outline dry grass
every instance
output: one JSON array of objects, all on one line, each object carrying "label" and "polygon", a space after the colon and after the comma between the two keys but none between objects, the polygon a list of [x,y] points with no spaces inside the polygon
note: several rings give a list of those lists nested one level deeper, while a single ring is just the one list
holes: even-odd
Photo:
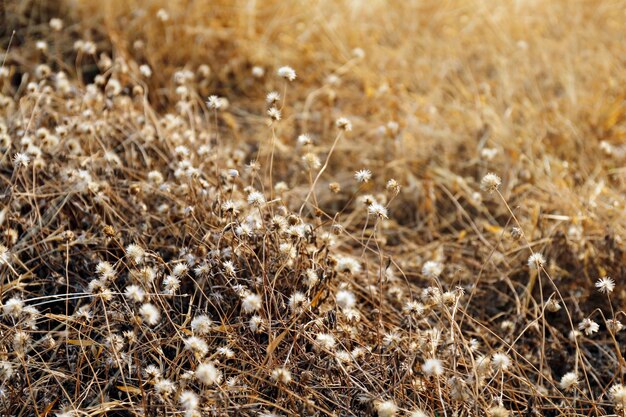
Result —
[{"label": "dry grass", "polygon": [[[623,415],[626,402],[623,319],[626,296],[624,264],[626,124],[626,1],[329,1],[71,1],[15,0],[2,2],[0,97],[0,303],[0,409],[17,416],[309,415],[314,416],[588,416]],[[298,77],[290,82],[276,73],[283,65],[294,68]],[[366,169],[373,176],[359,183],[354,172]],[[63,17],[63,29],[53,30],[50,19]],[[281,95],[273,105],[265,101],[271,90]],[[336,125],[344,116],[353,129]]]}]

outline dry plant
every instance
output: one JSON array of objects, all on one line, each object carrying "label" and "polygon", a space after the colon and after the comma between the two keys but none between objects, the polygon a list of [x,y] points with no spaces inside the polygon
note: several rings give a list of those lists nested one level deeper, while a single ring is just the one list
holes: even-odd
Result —
[{"label": "dry plant", "polygon": [[624,416],[626,405],[623,317],[626,299],[625,274],[626,45],[626,1],[329,1],[269,1],[7,0],[2,9],[0,93],[0,411],[13,416],[375,416],[450,417],[473,416]]}]

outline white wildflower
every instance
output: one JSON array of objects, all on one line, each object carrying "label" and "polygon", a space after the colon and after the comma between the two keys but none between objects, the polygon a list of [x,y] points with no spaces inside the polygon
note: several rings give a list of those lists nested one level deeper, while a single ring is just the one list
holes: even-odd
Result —
[{"label": "white wildflower", "polygon": [[143,319],[148,325],[152,326],[156,325],[159,321],[161,317],[160,313],[156,306],[150,303],[146,303],[141,306],[139,312]]},{"label": "white wildflower", "polygon": [[222,382],[223,376],[221,371],[217,369],[213,363],[204,363],[199,365],[196,369],[194,374],[197,379],[201,382],[206,385],[218,385]]},{"label": "white wildflower", "polygon": [[501,179],[496,174],[492,173],[488,173],[482,178],[481,183],[481,188],[485,191],[490,193],[494,192],[498,189],[501,184]]},{"label": "white wildflower", "polygon": [[294,69],[288,66],[284,66],[279,68],[277,72],[278,76],[288,80],[289,81],[294,81],[296,78],[296,73]]}]

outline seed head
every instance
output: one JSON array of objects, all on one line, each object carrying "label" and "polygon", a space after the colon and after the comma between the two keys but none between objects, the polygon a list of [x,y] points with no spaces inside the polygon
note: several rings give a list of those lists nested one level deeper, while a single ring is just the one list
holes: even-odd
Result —
[{"label": "seed head", "polygon": [[248,199],[247,200],[249,205],[260,206],[264,204],[265,204],[266,200],[262,193],[257,191],[253,191],[248,195]]},{"label": "seed head", "polygon": [[371,171],[367,169],[361,169],[363,170],[356,171],[354,176],[357,182],[364,183],[368,182],[371,179],[372,175]]},{"label": "seed head", "polygon": [[511,364],[511,360],[508,355],[502,352],[498,352],[492,355],[492,364],[494,369],[498,371],[502,371],[507,369],[509,368]]},{"label": "seed head", "polygon": [[222,106],[222,102],[219,97],[215,95],[210,95],[212,96],[209,96],[207,101],[206,103],[209,109],[215,110],[219,110]]},{"label": "seed head", "polygon": [[490,193],[495,192],[501,184],[501,179],[496,174],[492,173],[489,173],[483,177],[481,181],[481,188],[485,191],[489,192]]},{"label": "seed head", "polygon": [[185,345],[185,348],[193,352],[196,357],[205,357],[208,352],[208,345],[204,340],[200,338],[195,336],[191,336],[184,341]]},{"label": "seed head", "polygon": [[395,194],[398,194],[400,191],[401,187],[398,182],[395,179],[391,179],[387,181],[386,186],[386,190]]},{"label": "seed head", "polygon": [[307,134],[302,134],[298,136],[297,140],[297,144],[300,146],[304,146],[311,145],[312,143],[311,137]]},{"label": "seed head", "polygon": [[258,66],[254,66],[251,71],[254,78],[260,78],[263,77],[265,75],[265,71],[262,67]]},{"label": "seed head", "polygon": [[218,385],[222,382],[223,376],[221,371],[217,369],[215,365],[209,362],[198,365],[194,373],[196,378],[201,382],[206,385]]},{"label": "seed head", "polygon": [[623,325],[619,320],[615,319],[611,319],[607,320],[607,328],[610,332],[614,334],[619,332],[623,329]]},{"label": "seed head", "polygon": [[179,397],[179,401],[182,406],[185,410],[189,411],[197,409],[199,403],[199,399],[197,395],[192,391],[186,390],[181,393]]},{"label": "seed head", "polygon": [[578,378],[575,372],[569,372],[565,374],[564,374],[561,379],[559,385],[561,389],[565,391],[569,391],[573,389],[577,386],[578,382]]},{"label": "seed head", "polygon": [[615,283],[613,279],[609,277],[601,277],[595,284],[595,285],[601,293],[609,294],[612,293],[615,287]]},{"label": "seed head", "polygon": [[281,120],[281,111],[275,107],[270,107],[272,108],[268,109],[267,113],[271,120],[275,122]]},{"label": "seed head", "polygon": [[14,318],[19,318],[22,313],[24,309],[24,301],[17,297],[12,297],[3,304],[3,310],[4,314],[10,316]]},{"label": "seed head", "polygon": [[561,308],[561,306],[559,302],[556,298],[552,297],[546,302],[546,310],[553,313],[558,312]]},{"label": "seed head", "polygon": [[347,132],[352,130],[352,125],[349,119],[345,118],[346,117],[342,117],[336,120],[336,125],[340,130],[347,131]]},{"label": "seed head", "polygon": [[489,417],[509,417],[510,415],[510,411],[505,408],[501,406],[495,406],[490,408],[488,413]]},{"label": "seed head", "polygon": [[13,159],[13,164],[16,169],[23,167],[27,167],[30,163],[30,159],[28,155],[24,153],[19,153],[19,152],[14,154]]},{"label": "seed head", "polygon": [[204,335],[209,333],[213,324],[212,320],[208,316],[203,314],[195,317],[191,322],[191,328],[194,333],[200,335]]},{"label": "seed head", "polygon": [[159,310],[153,304],[147,303],[141,306],[139,312],[143,319],[148,325],[152,326],[156,325],[159,321],[161,317]]},{"label": "seed head", "polygon": [[305,154],[302,158],[302,159],[306,165],[310,170],[314,170],[318,169],[321,165],[321,161],[316,154],[310,152]]},{"label": "seed head", "polygon": [[443,269],[443,264],[439,262],[435,261],[429,261],[425,262],[422,268],[422,273],[425,277],[432,278],[437,278],[442,273]]},{"label": "seed head", "polygon": [[434,358],[430,358],[423,363],[421,368],[425,375],[430,377],[433,376],[438,376],[442,375],[444,371],[442,363],[439,359]]},{"label": "seed head", "polygon": [[626,409],[626,386],[620,384],[616,384],[609,389],[609,396],[615,405],[620,411]]},{"label": "seed head", "polygon": [[249,293],[243,297],[242,302],[242,310],[246,313],[252,313],[257,311],[261,309],[262,305],[262,301],[261,297],[257,294],[253,293]]},{"label": "seed head", "polygon": [[0,245],[0,266],[8,262],[9,258],[9,252],[7,247],[1,244]]},{"label": "seed head", "polygon": [[60,31],[63,29],[63,22],[61,19],[57,18],[52,18],[49,23],[50,27],[53,31],[59,32]]},{"label": "seed head", "polygon": [[530,269],[538,269],[544,266],[546,262],[546,259],[541,253],[537,252],[531,255],[528,259],[528,265]]},{"label": "seed head", "polygon": [[172,275],[167,275],[169,276],[165,277],[163,281],[164,293],[167,294],[172,295],[170,294],[175,294],[176,292],[180,287],[181,280],[176,276]]},{"label": "seed head", "polygon": [[136,244],[131,244],[126,247],[126,253],[134,262],[138,264],[142,263],[146,254],[145,250],[140,246]]},{"label": "seed head", "polygon": [[334,336],[330,334],[326,333],[317,333],[314,346],[317,351],[324,350],[333,350],[336,344],[336,341]]},{"label": "seed head", "polygon": [[300,292],[301,291],[296,291],[290,296],[289,301],[289,307],[292,313],[296,314],[302,312],[307,303],[307,298],[304,293]]},{"label": "seed head", "polygon": [[175,392],[176,386],[173,382],[167,379],[161,379],[155,383],[154,387],[157,394],[164,398],[168,397]]},{"label": "seed head", "polygon": [[377,203],[372,203],[374,204],[369,205],[368,210],[369,214],[370,214],[382,219],[388,219],[388,212],[386,207],[381,204]]},{"label": "seed head", "polygon": [[356,299],[354,295],[351,291],[345,290],[339,290],[336,295],[336,302],[339,307],[344,310],[349,309],[353,309],[356,304]]},{"label": "seed head", "polygon": [[271,375],[272,380],[279,383],[287,385],[288,384],[292,381],[292,377],[291,372],[287,369],[283,367],[279,367],[272,370]]},{"label": "seed head", "polygon": [[588,318],[585,318],[580,322],[578,326],[579,330],[583,331],[588,337],[599,330],[599,324]]},{"label": "seed head", "polygon": [[277,72],[278,76],[285,79],[289,81],[294,81],[296,78],[296,73],[294,69],[288,66],[284,66],[279,68]]},{"label": "seed head", "polygon": [[135,302],[141,302],[144,300],[145,296],[145,291],[140,287],[136,285],[130,285],[125,288],[124,294],[126,297],[128,299]]},{"label": "seed head", "polygon": [[391,399],[386,401],[376,403],[376,409],[378,417],[394,417],[397,413],[398,407]]},{"label": "seed head", "polygon": [[271,92],[266,95],[266,103],[271,106],[280,101],[280,95],[278,92],[274,91]]}]

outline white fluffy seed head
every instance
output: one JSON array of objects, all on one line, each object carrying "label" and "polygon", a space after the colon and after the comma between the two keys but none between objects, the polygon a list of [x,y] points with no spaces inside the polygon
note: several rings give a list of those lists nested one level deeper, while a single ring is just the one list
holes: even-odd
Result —
[{"label": "white fluffy seed head", "polygon": [[434,376],[438,376],[442,375],[444,371],[442,363],[439,359],[434,358],[430,358],[425,361],[421,368],[425,375],[430,376],[428,377]]},{"label": "white fluffy seed head", "polygon": [[191,336],[185,340],[185,348],[191,351],[197,357],[205,357],[208,352],[208,345],[204,340],[200,338],[195,336]]},{"label": "white fluffy seed head", "polygon": [[388,211],[386,207],[381,204],[377,203],[374,203],[368,206],[368,213],[381,219],[388,219]]},{"label": "white fluffy seed head", "polygon": [[499,405],[497,406],[491,407],[488,412],[488,416],[491,417],[509,417],[510,415],[510,411],[505,408]]},{"label": "white fluffy seed head", "polygon": [[0,245],[0,265],[2,265],[9,262],[9,251],[7,247],[1,244]]},{"label": "white fluffy seed head", "polygon": [[266,103],[269,105],[273,105],[278,102],[280,101],[280,94],[274,90],[266,95]]},{"label": "white fluffy seed head", "polygon": [[204,335],[209,333],[213,324],[212,320],[211,320],[208,315],[199,315],[195,317],[191,322],[191,328],[194,333],[200,335]]},{"label": "white fluffy seed head", "polygon": [[22,313],[24,309],[24,304],[23,300],[18,297],[12,297],[4,303],[3,308],[3,313],[14,318],[18,318]]},{"label": "white fluffy seed head", "polygon": [[330,334],[326,333],[318,333],[316,337],[314,346],[316,351],[325,350],[333,350],[336,344],[336,341],[334,336]]},{"label": "white fluffy seed head", "polygon": [[538,269],[544,266],[546,262],[546,260],[544,256],[540,253],[536,252],[529,256],[528,261],[528,265],[530,269]]},{"label": "white fluffy seed head", "polygon": [[219,110],[222,106],[222,101],[219,97],[215,95],[210,95],[212,96],[209,96],[206,103],[208,108],[214,110]]},{"label": "white fluffy seed head", "polygon": [[272,121],[280,121],[282,116],[281,113],[281,111],[275,107],[272,107],[266,111],[269,117]]},{"label": "white fluffy seed head", "polygon": [[160,320],[161,316],[159,311],[156,306],[150,303],[146,303],[141,306],[139,312],[142,317],[143,321],[147,323],[148,325],[153,326],[157,324]]},{"label": "white fluffy seed head", "polygon": [[254,333],[258,333],[263,331],[265,327],[265,324],[263,320],[260,316],[256,315],[255,315],[250,318],[249,323],[249,329]]},{"label": "white fluffy seed head", "polygon": [[283,66],[278,69],[277,73],[279,77],[283,78],[289,81],[294,81],[296,78],[296,73],[294,69],[288,66]]},{"label": "white fluffy seed head", "polygon": [[356,171],[354,176],[356,181],[360,183],[366,183],[370,180],[372,176],[372,172],[367,169],[364,169]]},{"label": "white fluffy seed head", "polygon": [[140,246],[136,244],[131,244],[126,247],[126,253],[136,264],[142,263],[146,254],[144,249]]},{"label": "white fluffy seed head", "polygon": [[346,290],[341,290],[336,293],[336,302],[339,307],[344,310],[353,308],[356,304],[356,298],[354,294],[350,291]]},{"label": "white fluffy seed head", "polygon": [[311,137],[307,134],[300,134],[297,139],[297,141],[298,145],[303,146],[311,145],[312,143]]},{"label": "white fluffy seed head", "polygon": [[351,131],[352,129],[352,124],[349,119],[345,118],[346,117],[342,117],[336,120],[336,125],[340,130],[347,131]]},{"label": "white fluffy seed head", "polygon": [[580,322],[578,326],[579,330],[583,331],[588,337],[599,330],[599,324],[589,318],[585,318]]},{"label": "white fluffy seed head", "polygon": [[439,262],[435,261],[429,261],[425,262],[422,268],[422,273],[425,277],[430,278],[437,278],[442,273],[443,269],[443,264]]},{"label": "white fluffy seed head", "polygon": [[610,332],[614,334],[619,332],[623,329],[623,325],[619,320],[615,319],[611,319],[607,320],[607,328]]},{"label": "white fluffy seed head", "polygon": [[61,19],[57,18],[52,18],[49,22],[50,28],[54,31],[61,31],[63,28],[63,22]]},{"label": "white fluffy seed head", "polygon": [[252,313],[257,311],[261,309],[262,305],[262,300],[259,294],[252,293],[248,293],[243,297],[242,302],[242,310],[246,313]]},{"label": "white fluffy seed head", "polygon": [[170,395],[174,393],[176,389],[176,385],[171,381],[167,379],[161,379],[156,382],[154,386],[156,393],[166,398]]},{"label": "white fluffy seed head", "polygon": [[566,391],[572,390],[573,389],[577,386],[578,382],[578,378],[576,373],[574,372],[569,372],[565,374],[564,374],[561,379],[559,384],[560,388]]},{"label": "white fluffy seed head", "polygon": [[360,262],[356,259],[352,257],[348,256],[337,256],[336,259],[337,263],[335,269],[339,272],[348,272],[353,275],[359,274],[362,270]]},{"label": "white fluffy seed head", "polygon": [[13,159],[13,164],[15,168],[24,168],[28,166],[30,162],[30,158],[27,154],[18,152],[14,154]]},{"label": "white fluffy seed head", "polygon": [[612,293],[615,288],[615,282],[612,278],[608,277],[601,277],[595,284],[595,285],[601,293],[609,294]]},{"label": "white fluffy seed head", "polygon": [[165,294],[174,294],[180,287],[180,279],[176,276],[168,275],[163,281],[164,290]]},{"label": "white fluffy seed head", "polygon": [[188,411],[197,409],[199,403],[199,399],[197,395],[192,391],[186,390],[181,393],[179,397],[179,401],[183,408]]},{"label": "white fluffy seed head", "polygon": [[124,294],[127,299],[131,301],[138,302],[143,302],[143,301],[145,297],[145,291],[140,287],[136,285],[130,285],[125,288]]},{"label": "white fluffy seed head", "polygon": [[397,414],[398,406],[391,400],[385,400],[387,401],[378,402],[376,405],[376,409],[378,417],[393,417]]},{"label": "white fluffy seed head", "polygon": [[162,373],[158,366],[154,365],[155,364],[151,364],[149,365],[148,365],[144,368],[143,373],[144,377],[150,380],[158,380],[162,377]]},{"label": "white fluffy seed head", "polygon": [[509,368],[511,364],[511,360],[508,355],[502,352],[498,352],[492,355],[492,365],[494,369],[500,371],[505,370]]},{"label": "white fluffy seed head", "polygon": [[105,261],[100,261],[96,266],[96,273],[106,280],[112,281],[114,280],[116,276],[116,272],[114,268],[109,262]]},{"label": "white fluffy seed head", "polygon": [[173,268],[172,273],[175,277],[181,277],[187,273],[189,268],[187,264],[183,263],[179,263]]},{"label": "white fluffy seed head", "polygon": [[252,75],[256,78],[260,78],[264,76],[265,75],[265,71],[263,67],[258,66],[254,66],[251,71]]},{"label": "white fluffy seed head", "polygon": [[493,173],[488,173],[482,178],[481,183],[481,188],[485,191],[490,193],[494,192],[498,189],[501,184],[501,180],[500,177]]},{"label": "white fluffy seed head", "polygon": [[306,305],[308,301],[306,295],[300,291],[296,291],[290,296],[288,305],[290,309],[294,314],[302,312]]},{"label": "white fluffy seed head", "polygon": [[270,377],[276,382],[284,384],[288,384],[292,381],[292,377],[291,372],[287,369],[283,367],[279,367],[272,370]]},{"label": "white fluffy seed head", "polygon": [[249,205],[260,206],[264,204],[265,204],[266,200],[264,196],[261,192],[256,191],[252,191],[248,196],[247,200]]},{"label": "white fluffy seed head", "polygon": [[221,371],[212,363],[204,363],[197,366],[195,373],[195,377],[201,382],[206,385],[218,385],[222,382],[223,376]]},{"label": "white fluffy seed head", "polygon": [[622,410],[626,409],[626,387],[622,384],[616,384],[609,389],[609,395],[614,404],[617,408]]}]

